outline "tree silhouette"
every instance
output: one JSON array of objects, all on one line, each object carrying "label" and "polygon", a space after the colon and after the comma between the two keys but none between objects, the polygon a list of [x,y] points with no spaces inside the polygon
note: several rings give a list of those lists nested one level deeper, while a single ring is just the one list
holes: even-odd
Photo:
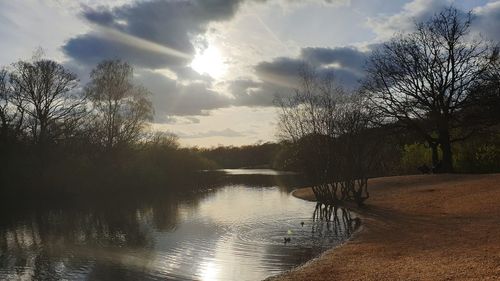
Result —
[{"label": "tree silhouette", "polygon": [[366,98],[359,93],[349,93],[336,85],[332,75],[328,74],[324,75],[309,67],[305,66],[300,75],[300,86],[292,97],[279,100],[280,111],[279,118],[280,137],[294,143],[302,170],[312,185],[317,200],[327,204],[336,204],[342,201],[351,200],[361,205],[368,198],[367,179],[373,167],[377,147],[376,142],[381,138],[373,136],[370,129],[375,117],[369,107],[366,106]]},{"label": "tree silhouette", "polygon": [[86,89],[86,95],[92,103],[93,107],[95,131],[97,135],[96,139],[102,140],[102,145],[108,150],[118,145],[123,145],[130,144],[138,140],[147,120],[151,119],[153,111],[151,102],[148,98],[149,92],[144,88],[133,84],[133,67],[126,62],[118,60],[105,60],[98,64],[96,68],[92,70],[90,76],[91,80]]},{"label": "tree silhouette", "polygon": [[367,67],[367,77],[363,88],[370,93],[374,105],[386,120],[400,124],[419,133],[433,149],[435,165],[437,165],[437,145],[442,150],[442,171],[447,172],[453,171],[451,144],[456,141],[463,140],[474,134],[477,127],[462,127],[465,115],[461,113],[473,105],[475,90],[482,82],[482,77],[492,63],[491,54],[492,48],[483,40],[470,36],[472,13],[463,14],[453,7],[449,7],[436,14],[428,21],[415,23],[416,30],[409,34],[398,35],[373,53]]},{"label": "tree silhouette", "polygon": [[20,61],[13,65],[13,71],[9,74],[11,102],[17,109],[18,114],[25,114],[29,117],[28,124],[31,135],[35,143],[40,144],[47,144],[54,141],[64,131],[66,126],[74,124],[75,121],[82,117],[85,111],[83,99],[76,93],[75,89],[78,85],[78,80],[76,75],[66,69],[60,64],[51,60],[40,59],[32,62]]}]

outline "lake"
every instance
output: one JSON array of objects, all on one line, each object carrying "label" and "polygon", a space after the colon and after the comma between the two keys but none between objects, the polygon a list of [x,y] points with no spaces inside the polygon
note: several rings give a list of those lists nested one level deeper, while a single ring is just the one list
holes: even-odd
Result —
[{"label": "lake", "polygon": [[[4,211],[0,218],[0,280],[243,280],[261,280],[292,268],[347,240],[355,227],[353,223],[355,215],[339,208],[337,220],[317,219],[328,213],[325,209],[318,210],[315,203],[294,198],[286,187],[279,187],[280,177],[289,176],[272,170],[223,170],[227,175],[227,182],[207,191],[185,196],[173,195],[125,204],[117,202],[92,206],[78,205],[57,208],[37,207],[14,211],[10,214]],[[269,177],[266,182],[250,180],[245,183],[249,175]],[[230,180],[239,175],[245,175],[240,180]],[[284,243],[284,237],[290,238],[290,243]]]}]

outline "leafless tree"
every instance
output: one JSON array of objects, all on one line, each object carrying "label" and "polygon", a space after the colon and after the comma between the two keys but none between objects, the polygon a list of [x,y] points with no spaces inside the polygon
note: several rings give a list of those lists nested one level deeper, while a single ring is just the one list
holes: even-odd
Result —
[{"label": "leafless tree", "polygon": [[305,66],[300,75],[301,79],[300,87],[292,97],[277,100],[280,107],[279,122],[280,137],[295,144],[304,171],[313,185],[313,190],[318,200],[327,204],[335,204],[347,200],[352,200],[360,204],[368,198],[367,181],[374,157],[376,148],[373,144],[376,138],[369,137],[373,117],[372,112],[366,105],[366,98],[358,93],[350,93],[335,85],[332,75],[321,75],[311,68]]},{"label": "leafless tree", "polygon": [[6,139],[10,123],[10,118],[11,120],[9,109],[10,101],[9,103],[10,97],[10,91],[8,83],[8,72],[3,68],[0,72],[0,129],[0,136],[1,140]]},{"label": "leafless tree", "polygon": [[491,60],[493,62],[484,76],[483,82],[477,90],[475,99],[477,107],[476,112],[482,113],[477,123],[479,122],[488,126],[497,126],[500,122],[500,50],[500,46],[497,46],[494,50]]},{"label": "leafless tree", "polygon": [[428,21],[416,23],[416,32],[398,35],[373,53],[367,67],[367,77],[363,88],[370,94],[374,105],[388,122],[395,122],[419,133],[433,149],[434,165],[437,165],[437,146],[442,150],[442,171],[449,172],[453,171],[452,150],[452,142],[463,140],[475,133],[477,126],[463,127],[463,111],[472,105],[474,91],[481,82],[481,78],[491,63],[491,46],[479,38],[472,38],[470,31],[472,13],[463,14],[453,7],[449,7],[436,14]]},{"label": "leafless tree", "polygon": [[152,105],[148,97],[149,93],[144,87],[135,85],[132,80],[133,78],[133,67],[127,63],[119,60],[105,60],[99,64],[90,74],[91,81],[87,86],[85,91],[87,96],[93,105],[97,139],[102,140],[102,145],[108,150],[118,145],[126,145],[138,140],[146,122],[152,118]]},{"label": "leafless tree", "polygon": [[145,135],[144,140],[144,144],[151,147],[164,147],[176,149],[180,147],[179,141],[179,137],[173,133],[160,131],[153,131],[146,134]]},{"label": "leafless tree", "polygon": [[9,80],[9,73],[7,69],[1,69],[0,72],[0,141],[11,141],[18,140],[24,130],[25,120],[25,116],[23,103],[18,96],[14,95]]},{"label": "leafless tree", "polygon": [[18,114],[27,114],[31,135],[36,144],[45,144],[56,139],[58,137],[62,127],[82,117],[85,110],[83,100],[76,90],[78,83],[76,75],[66,69],[58,63],[51,60],[40,59],[32,62],[20,61],[12,65],[12,70],[9,75],[11,101],[15,107]]},{"label": "leafless tree", "polygon": [[311,67],[305,64],[299,74],[300,82],[300,87],[296,89],[294,95],[286,98],[282,98],[277,100],[280,110],[278,125],[279,136],[284,140],[289,140],[297,147],[298,155],[306,174],[312,182],[319,185],[330,181],[328,172],[330,149],[330,138],[335,136],[332,116],[332,112],[337,104],[337,99],[342,93],[342,89],[334,86],[333,77],[322,77]]}]

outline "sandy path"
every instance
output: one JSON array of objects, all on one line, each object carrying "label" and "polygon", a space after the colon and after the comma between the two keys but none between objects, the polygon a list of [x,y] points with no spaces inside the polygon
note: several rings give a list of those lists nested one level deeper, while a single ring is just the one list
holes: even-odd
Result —
[{"label": "sandy path", "polygon": [[[351,241],[336,249],[328,251],[319,258],[303,266],[270,280],[500,280],[500,173],[489,175],[426,175],[377,178],[369,181],[371,195],[365,208],[354,210],[362,215],[363,228]],[[295,196],[314,201],[314,196],[309,188],[295,191]]]}]

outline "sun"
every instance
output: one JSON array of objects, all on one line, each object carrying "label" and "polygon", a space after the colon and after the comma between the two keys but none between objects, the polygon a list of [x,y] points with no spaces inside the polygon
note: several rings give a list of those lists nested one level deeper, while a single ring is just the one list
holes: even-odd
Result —
[{"label": "sun", "polygon": [[209,45],[207,48],[197,53],[190,65],[195,71],[201,74],[206,74],[216,79],[220,78],[224,76],[227,70],[227,66],[224,62],[224,59],[219,49],[213,45]]}]

